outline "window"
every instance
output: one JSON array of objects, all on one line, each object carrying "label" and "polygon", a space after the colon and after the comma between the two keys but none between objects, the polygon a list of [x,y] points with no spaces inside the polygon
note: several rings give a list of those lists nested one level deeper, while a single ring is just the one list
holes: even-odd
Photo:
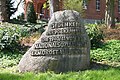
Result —
[{"label": "window", "polygon": [[0,0],[0,5],[2,5],[1,2]]},{"label": "window", "polygon": [[120,0],[118,0],[118,11],[120,14]]},{"label": "window", "polygon": [[1,5],[0,7],[0,12],[2,12]]},{"label": "window", "polygon": [[83,9],[87,9],[87,0],[83,0],[83,5],[82,3]]},{"label": "window", "polygon": [[96,11],[100,11],[100,0],[96,0]]}]

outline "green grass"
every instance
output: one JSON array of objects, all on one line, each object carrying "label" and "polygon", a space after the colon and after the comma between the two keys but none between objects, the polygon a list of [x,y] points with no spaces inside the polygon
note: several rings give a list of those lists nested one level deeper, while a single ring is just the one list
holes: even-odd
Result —
[{"label": "green grass", "polygon": [[119,73],[120,75],[120,70],[118,69],[111,68],[107,70],[89,70],[77,72],[72,72],[64,73],[56,74],[52,72],[41,73],[37,74],[28,72],[30,73],[23,73],[25,74],[20,73],[16,73],[4,72],[0,72],[0,80],[119,80],[120,78]]},{"label": "green grass", "polygon": [[[7,51],[5,52],[0,52],[0,80],[120,80],[120,49],[120,40],[112,40],[107,42],[100,48],[99,48],[91,50],[91,60],[94,61],[112,61],[113,63],[108,63],[106,66],[105,64],[101,62],[101,64],[92,63],[90,70],[81,71],[77,72],[73,72],[61,73],[57,74],[53,72],[38,73],[36,74],[31,72],[23,73],[19,73],[17,70],[17,65],[19,61],[22,56],[22,54],[18,52],[16,52],[12,53]],[[118,64],[117,67],[116,66],[115,68],[116,64]],[[117,63],[114,63],[115,61]],[[112,68],[111,66],[112,64]]]}]

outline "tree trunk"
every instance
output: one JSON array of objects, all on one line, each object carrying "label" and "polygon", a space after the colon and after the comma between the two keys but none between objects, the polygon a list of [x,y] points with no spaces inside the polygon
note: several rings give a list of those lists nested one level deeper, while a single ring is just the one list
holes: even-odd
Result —
[{"label": "tree trunk", "polygon": [[[0,7],[1,11],[0,12],[0,20],[3,21],[9,21],[10,20],[10,16],[7,14],[7,10],[6,1],[8,0],[0,0],[1,5],[0,3],[1,6]],[[18,4],[17,5],[17,6],[14,11],[13,14],[16,12],[19,6],[22,1],[23,0],[20,0]]]},{"label": "tree trunk", "polygon": [[0,21],[8,21],[8,18],[6,10],[6,0],[0,0],[1,4],[0,9],[1,9],[0,14]]},{"label": "tree trunk", "polygon": [[54,12],[59,11],[59,0],[50,0],[50,19],[51,17]]},{"label": "tree trunk", "polygon": [[114,0],[106,0],[106,5],[105,18],[105,22],[109,29],[110,28],[115,28],[115,22],[114,9]]}]

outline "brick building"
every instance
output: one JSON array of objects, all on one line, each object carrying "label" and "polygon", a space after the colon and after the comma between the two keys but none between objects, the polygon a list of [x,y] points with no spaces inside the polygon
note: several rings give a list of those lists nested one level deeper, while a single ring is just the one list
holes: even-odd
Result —
[{"label": "brick building", "polygon": [[[49,18],[49,14],[50,16],[49,12],[50,13],[48,8],[43,8],[43,4],[48,0],[25,0],[25,16],[26,18],[26,14],[28,3],[33,1],[34,5],[34,8],[38,19],[42,18],[41,17],[45,18]],[[64,8],[60,5],[63,5],[61,4],[63,0],[58,0],[60,1],[59,6],[59,10],[62,10]]]},{"label": "brick building", "polygon": [[[89,0],[87,4],[84,0],[83,5],[83,7],[85,11],[85,19],[99,20],[101,20],[105,18],[106,2],[106,0]],[[120,20],[120,0],[115,0],[114,13],[115,17],[119,22]]]},{"label": "brick building", "polygon": [[[83,7],[85,11],[85,19],[91,21],[97,20],[101,20],[105,18],[105,14],[106,4],[106,0],[89,0],[88,3],[84,0],[83,3]],[[46,19],[49,15],[49,10],[45,9],[42,9],[43,4],[47,1],[45,0],[33,0],[36,14],[37,14],[38,18],[40,18],[40,14],[44,14],[43,15]],[[115,7],[114,5],[115,11],[114,10],[115,13],[115,18],[119,20],[120,22],[120,0],[115,0]],[[63,10],[63,0],[58,0],[60,1],[59,5],[59,9],[62,10]],[[26,9],[29,1],[33,1],[31,0],[26,0],[25,3],[25,15],[26,13]]]}]

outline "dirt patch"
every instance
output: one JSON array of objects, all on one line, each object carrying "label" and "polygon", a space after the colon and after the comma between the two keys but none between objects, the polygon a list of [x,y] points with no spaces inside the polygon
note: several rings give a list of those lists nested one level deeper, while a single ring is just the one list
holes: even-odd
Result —
[{"label": "dirt patch", "polygon": [[110,40],[115,39],[116,40],[120,40],[120,29],[105,29],[107,28],[103,29],[103,32],[105,36],[104,40],[105,39],[106,40]]},{"label": "dirt patch", "polygon": [[30,35],[32,36],[25,37],[20,40],[21,45],[28,46],[32,46],[35,42],[36,41],[39,39],[41,34],[40,33],[36,33],[34,34]]}]

